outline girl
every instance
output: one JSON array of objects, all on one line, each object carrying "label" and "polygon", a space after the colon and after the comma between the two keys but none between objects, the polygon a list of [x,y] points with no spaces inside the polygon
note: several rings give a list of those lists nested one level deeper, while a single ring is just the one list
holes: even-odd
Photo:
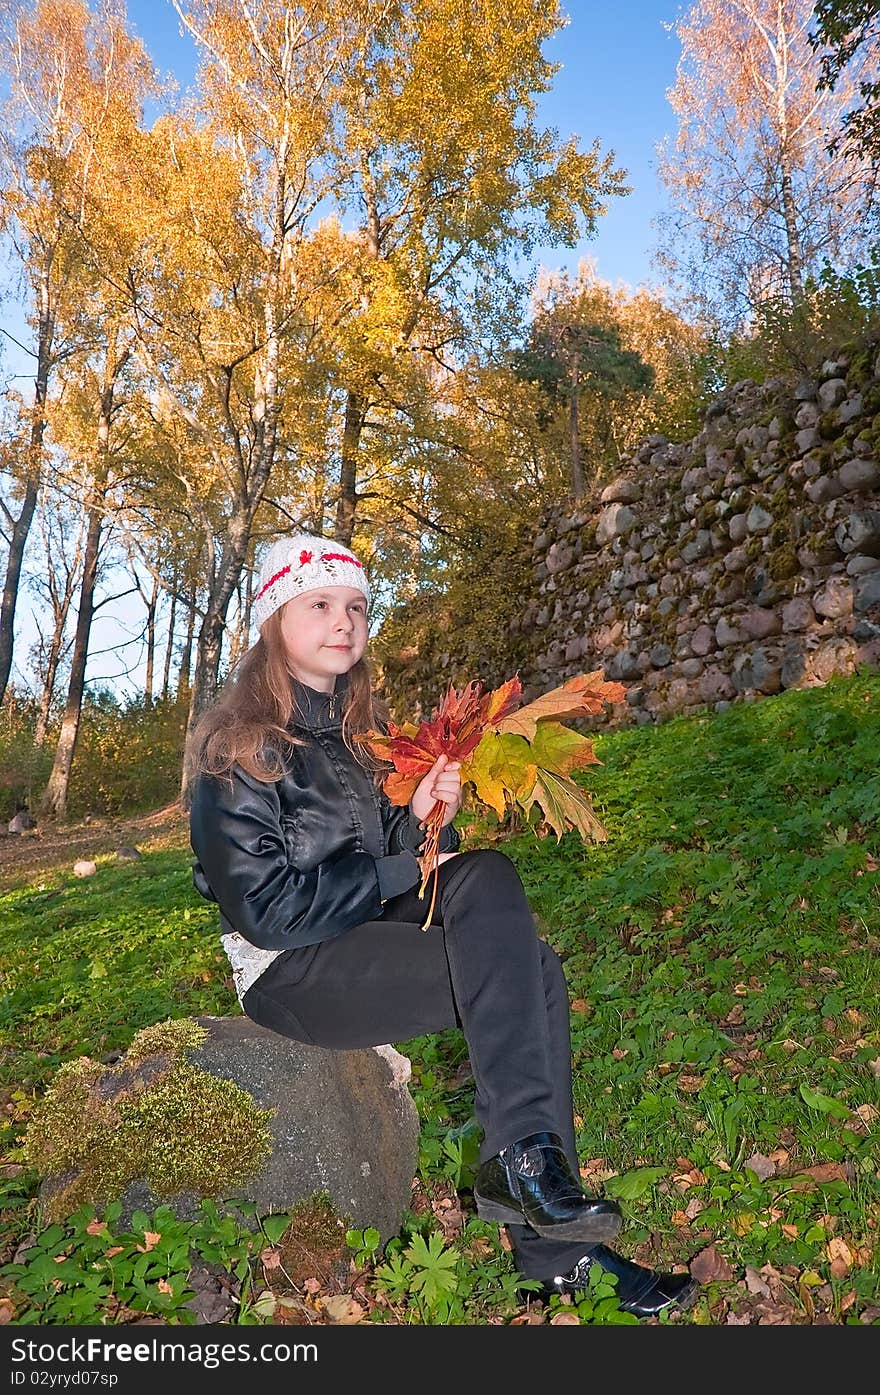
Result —
[{"label": "girl", "polygon": [[[617,1274],[620,1305],[643,1318],[691,1300],[696,1286],[688,1274],[661,1273],[629,1262],[607,1247],[622,1223],[616,1203],[584,1194],[580,1181],[573,1122],[568,992],[560,960],[537,931],[514,863],[498,850],[461,851],[453,821],[462,801],[459,764],[441,756],[418,786],[408,808],[392,806],[382,790],[376,762],[352,734],[380,726],[386,716],[372,693],[367,659],[369,586],[363,565],[347,547],[303,533],[273,545],[261,570],[254,609],[261,636],[240,662],[216,704],[200,721],[189,750],[194,885],[219,905],[222,937],[243,1011],[257,1023],[301,1042],[334,1049],[366,1048],[459,1026],[466,1037],[475,1083],[475,1113],[484,1133],[473,1196],[479,1216],[508,1226],[518,1271],[541,1282],[541,1296],[583,1289],[594,1263]],[[418,896],[423,825],[437,799],[446,804],[434,916],[427,931],[420,930],[425,904]]]}]

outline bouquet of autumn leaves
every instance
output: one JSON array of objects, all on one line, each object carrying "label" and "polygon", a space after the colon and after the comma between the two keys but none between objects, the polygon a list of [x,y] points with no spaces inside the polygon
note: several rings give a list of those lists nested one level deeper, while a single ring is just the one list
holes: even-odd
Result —
[{"label": "bouquet of autumn leaves", "polygon": [[[387,735],[374,731],[358,734],[376,755],[393,766],[382,783],[391,804],[407,806],[416,788],[441,754],[460,763],[462,785],[472,784],[477,799],[503,818],[510,808],[521,808],[538,837],[555,830],[557,842],[568,828],[578,831],[584,841],[605,841],[607,833],[592,811],[590,796],[571,779],[572,770],[599,763],[590,740],[565,726],[560,719],[600,713],[604,704],[623,701],[626,691],[620,683],[604,681],[604,669],[574,677],[524,707],[519,706],[522,688],[517,676],[493,691],[484,692],[482,683],[473,680],[458,692],[452,684],[429,720],[398,726],[389,721]],[[423,898],[430,875],[434,872],[434,889],[423,930],[429,925],[436,897],[439,842],[445,804],[438,800],[425,823],[426,837],[420,863],[422,879],[418,894]]]}]

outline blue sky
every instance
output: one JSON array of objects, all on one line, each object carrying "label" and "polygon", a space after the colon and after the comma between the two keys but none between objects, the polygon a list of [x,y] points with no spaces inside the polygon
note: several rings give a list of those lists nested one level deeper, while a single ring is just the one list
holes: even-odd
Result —
[{"label": "blue sky", "polygon": [[[656,143],[675,128],[665,92],[673,85],[680,50],[676,34],[663,27],[674,22],[683,8],[674,0],[627,0],[623,3],[571,0],[563,8],[570,21],[545,47],[545,57],[560,65],[551,90],[539,99],[540,119],[564,138],[576,134],[583,149],[598,137],[602,152],[614,151],[616,164],[626,170],[632,194],[611,200],[608,214],[600,220],[596,236],[572,249],[552,248],[536,254],[535,264],[574,272],[581,257],[595,257],[600,276],[614,284],[622,281],[632,286],[657,281],[650,259],[655,237],[651,220],[667,205],[656,175]],[[87,680],[108,682],[122,694],[135,695],[143,682],[143,660],[137,642],[115,652],[107,652],[139,630],[144,614],[138,601],[129,597],[97,612]],[[128,0],[129,20],[161,72],[172,74],[184,90],[192,81],[196,65],[196,51],[189,34],[181,34],[179,20],[169,0]],[[28,648],[37,635],[29,595],[21,594],[17,616],[16,679],[22,681]],[[0,386],[16,373],[31,373],[28,362],[7,342],[0,365]],[[26,390],[27,377],[17,378],[17,386]],[[12,332],[27,336],[18,322]]]}]

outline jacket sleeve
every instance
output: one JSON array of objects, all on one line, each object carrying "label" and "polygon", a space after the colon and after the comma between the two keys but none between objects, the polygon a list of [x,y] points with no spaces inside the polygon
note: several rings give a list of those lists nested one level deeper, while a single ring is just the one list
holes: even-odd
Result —
[{"label": "jacket sleeve", "polygon": [[202,775],[194,783],[191,796],[190,819],[191,844],[198,861],[193,871],[194,883],[203,896],[210,890],[228,924],[260,948],[284,950],[317,943],[382,915],[380,881],[393,884],[398,866],[412,868],[412,882],[418,879],[418,866],[403,847],[396,857],[376,858],[365,852],[344,853],[304,873],[290,864],[280,817],[280,803],[277,785],[256,780],[235,766],[230,781]]},{"label": "jacket sleeve", "polygon": [[[408,850],[420,856],[425,838],[425,830],[413,813],[410,805],[405,807],[392,805],[385,794],[381,790],[382,814],[389,853],[399,853]],[[440,852],[457,852],[460,845],[460,837],[454,823],[450,822],[441,830],[439,848]]]}]

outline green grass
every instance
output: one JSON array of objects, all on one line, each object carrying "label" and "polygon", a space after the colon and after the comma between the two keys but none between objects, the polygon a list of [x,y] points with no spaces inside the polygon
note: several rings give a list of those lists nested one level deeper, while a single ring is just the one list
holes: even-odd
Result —
[{"label": "green grass", "polygon": [[[574,834],[540,840],[525,831],[502,844],[518,867],[544,934],[562,955],[570,988],[579,1146],[589,1179],[622,1198],[627,1220],[618,1248],[662,1265],[702,1257],[706,1282],[687,1322],[721,1325],[733,1313],[757,1322],[765,1304],[784,1322],[878,1323],[880,1308],[876,1237],[880,1211],[880,871],[880,677],[862,675],[708,716],[603,734],[595,739],[602,765],[579,774],[610,834],[607,843],[585,847]],[[0,897],[2,1000],[0,1008],[0,1071],[12,1104],[7,1156],[15,1161],[16,1125],[62,1061],[124,1049],[139,1028],[170,1016],[237,1011],[211,908],[191,889],[188,851],[182,848],[123,864],[107,859],[90,880],[57,873]],[[454,1261],[426,1246],[436,1224],[430,1212],[408,1217],[396,1252],[374,1257],[391,1299],[370,1320],[485,1322],[517,1312],[496,1232],[466,1214]],[[413,1092],[422,1118],[420,1176],[425,1189],[460,1187],[465,1205],[477,1147],[463,1036],[452,1032],[396,1044],[414,1060]],[[463,810],[458,822],[473,829],[467,847],[495,841],[492,825]],[[22,1197],[2,1215],[9,1235],[16,1239],[33,1209]],[[593,1309],[585,1298],[581,1321],[614,1321],[614,1305]]]}]

